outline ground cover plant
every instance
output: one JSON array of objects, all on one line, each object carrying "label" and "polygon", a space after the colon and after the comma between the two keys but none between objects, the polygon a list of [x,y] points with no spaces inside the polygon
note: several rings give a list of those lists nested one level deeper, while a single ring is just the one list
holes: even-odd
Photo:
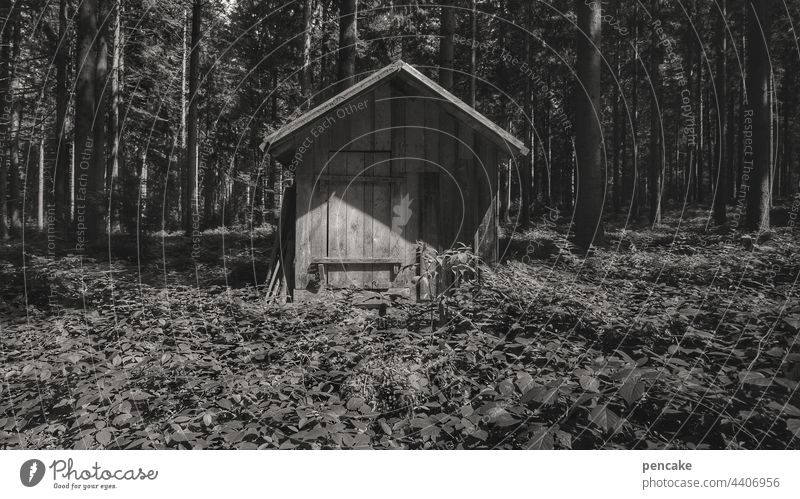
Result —
[{"label": "ground cover plant", "polygon": [[792,229],[779,227],[759,238],[731,231],[707,230],[703,213],[675,213],[660,226],[631,232],[609,226],[608,244],[583,257],[563,236],[566,227],[556,225],[517,233],[509,240],[504,263],[481,271],[480,279],[466,280],[438,303],[400,304],[381,312],[356,308],[347,293],[312,306],[266,303],[260,290],[272,232],[222,231],[204,233],[197,269],[179,251],[185,239],[165,233],[151,239],[137,259],[136,242],[115,241],[111,258],[101,249],[87,257],[47,258],[39,241],[27,242],[23,273],[21,245],[3,246],[0,273],[0,447],[5,448],[411,448],[549,448],[797,448],[800,431],[800,349],[797,345],[800,311],[795,291],[800,262]]}]

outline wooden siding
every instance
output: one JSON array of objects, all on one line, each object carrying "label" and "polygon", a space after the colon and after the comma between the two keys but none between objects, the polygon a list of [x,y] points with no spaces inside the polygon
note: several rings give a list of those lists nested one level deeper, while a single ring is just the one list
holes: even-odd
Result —
[{"label": "wooden siding", "polygon": [[[425,270],[418,252],[418,240],[430,252],[439,252],[462,242],[473,247],[485,261],[494,262],[497,257],[497,219],[496,208],[498,146],[452,115],[434,97],[421,95],[406,85],[397,85],[390,81],[359,97],[362,108],[335,118],[335,123],[324,123],[325,116],[307,130],[324,129],[306,149],[296,173],[297,203],[295,266],[296,299],[307,299],[319,286],[331,288],[356,287],[370,289],[407,288],[413,298],[430,299],[429,292],[414,285],[412,278]],[[297,149],[307,138],[299,136],[293,141]],[[317,282],[317,268],[323,269],[322,282]]]}]

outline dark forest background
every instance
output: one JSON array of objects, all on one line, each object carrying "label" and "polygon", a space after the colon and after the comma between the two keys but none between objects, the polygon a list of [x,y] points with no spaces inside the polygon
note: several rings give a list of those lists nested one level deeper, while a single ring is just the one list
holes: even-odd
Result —
[{"label": "dark forest background", "polygon": [[[604,213],[625,213],[630,222],[657,224],[665,207],[699,204],[709,207],[710,223],[756,228],[768,209],[796,192],[797,78],[800,59],[793,23],[800,9],[795,3],[707,1],[603,2],[602,15],[595,11],[600,2],[514,1],[411,2],[310,0],[293,2],[247,1],[204,2],[129,0],[3,1],[0,82],[3,103],[0,238],[20,237],[22,224],[44,230],[50,215],[63,238],[74,238],[77,220],[75,197],[87,196],[86,237],[89,243],[110,232],[173,231],[186,226],[195,205],[202,228],[260,225],[274,221],[289,174],[259,148],[264,136],[314,104],[336,93],[343,74],[359,78],[400,58],[413,64],[529,144],[534,154],[509,166],[503,177],[502,216],[528,226],[532,217],[553,207],[569,214],[576,203],[581,139],[583,87],[596,96],[603,141],[597,183]],[[602,16],[598,89],[581,85],[576,52],[580,46],[576,6]],[[346,23],[348,10],[357,10],[356,22]],[[775,222],[786,223],[785,212]]]}]

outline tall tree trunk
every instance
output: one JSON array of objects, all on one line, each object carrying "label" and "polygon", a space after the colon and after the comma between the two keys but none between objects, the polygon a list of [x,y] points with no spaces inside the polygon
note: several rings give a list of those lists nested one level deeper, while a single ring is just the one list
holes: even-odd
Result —
[{"label": "tall tree trunk", "polygon": [[79,3],[77,34],[77,72],[75,98],[75,214],[77,237],[77,250],[83,250],[86,243],[94,241],[98,235],[96,231],[99,220],[99,206],[102,202],[102,183],[98,184],[97,180],[102,178],[102,172],[96,172],[98,164],[94,159],[94,133],[96,105],[95,83],[97,58],[97,48],[95,44],[97,36],[97,0],[84,0]]},{"label": "tall tree trunk", "polygon": [[696,200],[699,203],[704,202],[704,180],[705,176],[704,171],[706,167],[706,160],[705,149],[707,142],[705,135],[706,129],[706,111],[703,87],[703,78],[704,70],[701,53],[702,47],[698,47],[698,65],[696,83],[696,97],[698,105],[698,114],[696,119],[697,127],[697,159],[695,172]]},{"label": "tall tree trunk", "polygon": [[[619,210],[621,206],[621,201],[622,187],[620,184],[620,157],[624,152],[622,147],[620,147],[621,123],[620,109],[621,93],[620,87],[622,78],[621,69],[620,44],[620,34],[615,35],[614,50],[614,57],[616,69],[616,77],[619,82],[613,84],[612,108],[613,132],[612,130],[613,186],[612,199],[613,207],[615,212]],[[614,0],[614,14],[615,18],[619,19],[619,0]]]},{"label": "tall tree trunk", "polygon": [[[546,138],[546,151],[542,151],[545,155],[546,171],[546,181],[544,197],[546,206],[556,206],[558,203],[558,199],[554,194],[554,183],[553,179],[558,177],[558,170],[552,161],[552,149],[553,135],[551,109],[552,107],[549,99],[545,99],[544,105],[545,107],[545,127],[547,135]],[[543,149],[545,147],[543,143]]]},{"label": "tall tree trunk", "polygon": [[736,182],[736,172],[734,166],[734,156],[740,156],[734,153],[738,139],[740,127],[734,127],[737,94],[740,90],[740,78],[734,75],[732,87],[728,90],[728,100],[726,104],[726,108],[728,128],[728,133],[725,138],[727,151],[727,163],[725,167],[727,171],[727,192],[725,195],[728,204],[731,204],[735,196]]},{"label": "tall tree trunk", "polygon": [[630,169],[626,171],[626,192],[625,196],[626,200],[630,200],[630,212],[632,220],[638,220],[641,191],[639,184],[638,178],[640,174],[638,170],[639,161],[639,144],[638,140],[639,110],[639,80],[638,82],[640,61],[639,54],[639,40],[640,26],[639,5],[637,1],[634,6],[633,12],[634,32],[634,51],[632,85],[632,119],[631,142],[631,157],[632,159]]},{"label": "tall tree trunk", "polygon": [[[452,70],[452,43],[454,39],[455,19],[453,2],[442,2],[441,15],[440,64],[440,83],[444,85],[448,83],[448,77],[451,92],[453,87]],[[507,224],[511,223],[510,210],[511,204],[512,162],[511,161],[499,166],[498,177],[498,219],[500,223]],[[509,122],[507,109],[508,99],[504,94],[499,96],[498,122],[504,125]],[[503,58],[496,60],[498,86],[505,89],[507,81],[507,75]],[[505,33],[502,29],[502,24],[499,24],[499,45],[504,47],[505,39]],[[501,0],[499,8],[501,13],[505,12],[505,1]]]},{"label": "tall tree trunk", "polygon": [[452,91],[454,83],[453,73],[454,63],[454,37],[456,26],[455,11],[452,0],[443,0],[441,3],[441,16],[440,20],[441,32],[439,56],[439,84],[446,89]]},{"label": "tall tree trunk", "polygon": [[124,87],[124,37],[122,29],[123,0],[117,0],[115,4],[115,21],[113,37],[113,49],[111,79],[111,116],[109,122],[109,133],[112,142],[109,160],[107,168],[107,190],[109,197],[109,222],[112,233],[121,230],[121,199],[120,170],[124,163],[124,149],[122,143],[122,124],[120,110],[122,103],[122,94]]},{"label": "tall tree trunk", "polygon": [[[269,209],[269,222],[278,225],[280,218],[280,191],[279,193],[280,183],[277,170],[277,163],[271,153],[268,159],[267,168],[268,172],[266,175],[268,188],[267,205]],[[270,106],[271,122],[275,123],[278,119],[278,105],[277,94],[273,92]],[[278,77],[277,72],[274,68],[271,73],[271,77],[273,88],[277,88],[278,82]]]},{"label": "tall tree trunk", "polygon": [[106,215],[108,203],[106,199],[108,194],[106,176],[107,165],[106,158],[106,129],[108,113],[108,46],[108,26],[110,18],[109,0],[98,0],[98,10],[97,59],[95,74],[96,107],[93,126],[94,142],[94,150],[93,157],[96,164],[94,174],[98,176],[94,180],[95,192],[105,194],[105,196],[98,196],[97,217],[94,230],[97,238],[106,231],[110,234]]},{"label": "tall tree trunk", "polygon": [[198,179],[198,94],[199,78],[200,48],[202,5],[200,0],[193,0],[189,71],[189,96],[187,126],[187,158],[183,186],[184,196],[183,227],[186,235],[192,235],[193,230],[199,230],[199,207],[197,195]]},{"label": "tall tree trunk", "polygon": [[19,5],[6,24],[12,33],[11,42],[11,79],[10,83],[12,104],[11,110],[10,135],[9,148],[10,146],[9,191],[8,210],[10,217],[10,226],[12,235],[18,235],[22,226],[22,200],[20,172],[20,134],[22,118],[23,97],[21,89],[19,60],[20,56],[20,40]]},{"label": "tall tree trunk", "polygon": [[339,37],[338,83],[340,91],[347,89],[355,84],[355,66],[357,54],[357,0],[339,0],[340,11],[339,28],[340,28]]},{"label": "tall tree trunk", "polygon": [[[530,158],[522,158],[520,164],[522,165],[520,173],[520,189],[521,199],[519,219],[519,223],[522,228],[526,227],[530,224],[532,207],[532,166]],[[532,144],[533,130],[533,98],[530,78],[525,78],[525,83],[524,88],[525,94],[523,104],[526,117],[525,130],[525,141],[532,157],[534,153]],[[523,32],[525,61],[529,64],[531,63],[531,40],[528,34]],[[532,2],[528,2],[524,7],[526,26],[531,26],[532,20]]]},{"label": "tall tree trunk", "polygon": [[43,120],[42,124],[41,135],[39,140],[38,165],[39,166],[38,173],[37,206],[37,227],[39,231],[43,231],[45,226],[45,195],[46,185],[45,178],[46,174],[45,165],[45,147],[46,129]]},{"label": "tall tree trunk", "polygon": [[312,79],[313,73],[311,63],[311,55],[313,28],[314,10],[314,4],[313,0],[305,0],[304,5],[304,31],[302,51],[303,57],[303,65],[300,74],[301,93],[306,101],[306,105],[310,107],[311,96],[313,85]]},{"label": "tall tree trunk", "polygon": [[749,108],[744,115],[750,114],[752,118],[752,155],[745,162],[742,183],[748,185],[746,225],[750,230],[764,230],[769,228],[770,176],[771,143],[770,128],[771,124],[770,107],[770,56],[769,52],[770,32],[770,10],[771,2],[767,0],[747,0],[748,8],[747,47],[747,104]]},{"label": "tall tree trunk", "polygon": [[601,45],[601,2],[586,3],[582,0],[575,0],[578,22],[576,71],[578,80],[583,88],[577,88],[575,113],[579,118],[576,122],[577,197],[575,207],[575,240],[578,245],[585,248],[604,240],[604,230],[602,218],[604,191],[601,151],[600,98],[600,81],[601,59],[599,49]]},{"label": "tall tree trunk", "polygon": [[0,43],[0,239],[5,240],[9,238],[7,195],[8,197],[8,187],[7,182],[11,151],[8,144],[10,135],[11,123],[11,104],[12,100],[11,85],[11,40],[12,36],[11,29],[11,23],[5,21],[10,18],[12,6],[11,0],[0,0]]},{"label": "tall tree trunk", "polygon": [[[477,0],[472,0],[471,17],[471,39],[472,39],[470,55],[470,72],[469,103],[471,107],[476,108],[477,78],[477,38],[478,34],[477,23]],[[530,42],[529,35],[523,34],[526,38],[526,54],[528,54],[528,60],[530,60],[529,54],[530,52]],[[527,26],[530,27],[530,11],[531,7],[529,2],[526,8],[528,12],[528,21]],[[528,88],[530,84],[530,79],[526,78]]]},{"label": "tall tree trunk", "polygon": [[[686,184],[686,200],[697,201],[697,174],[696,174],[699,150],[697,144],[697,136],[696,129],[699,125],[697,121],[699,106],[699,101],[703,99],[699,94],[694,96],[691,105],[691,109],[685,109],[684,112],[690,111],[694,122],[695,128],[693,138],[687,136],[687,155],[684,173]],[[685,27],[686,30],[683,42],[686,47],[687,55],[687,70],[689,71],[688,86],[688,91],[692,91],[692,86],[697,69],[695,63],[695,54],[699,48],[692,38],[694,25],[688,22]],[[696,0],[692,0],[692,12],[696,12]]]},{"label": "tall tree trunk", "polygon": [[56,77],[56,105],[55,138],[56,148],[52,175],[54,204],[54,225],[60,237],[65,238],[70,231],[71,224],[70,205],[71,174],[70,169],[70,158],[66,128],[66,119],[69,95],[67,86],[68,68],[69,41],[67,35],[68,0],[59,0],[59,39],[55,55]]},{"label": "tall tree trunk", "polygon": [[726,211],[729,193],[728,181],[729,177],[727,139],[730,132],[728,128],[728,114],[727,110],[728,102],[727,79],[727,0],[715,0],[721,13],[717,36],[718,59],[717,64],[717,112],[719,127],[719,131],[717,143],[717,174],[713,208],[714,223],[721,226],[727,224],[727,216]]},{"label": "tall tree trunk", "polygon": [[661,172],[663,163],[663,146],[660,110],[660,91],[662,87],[659,65],[661,53],[658,49],[657,34],[653,29],[652,38],[652,49],[650,57],[650,74],[653,96],[650,112],[650,155],[648,167],[647,178],[649,209],[649,220],[652,226],[661,222],[661,202],[662,192],[661,188],[662,178]]},{"label": "tall tree trunk", "polygon": [[[183,10],[182,29],[182,50],[180,99],[181,103],[180,116],[180,138],[179,143],[180,167],[183,171],[180,180],[176,186],[179,192],[180,206],[179,208],[180,216],[183,217],[187,209],[187,197],[186,184],[187,180],[185,168],[188,161],[188,150],[187,146],[188,138],[187,122],[188,118],[188,77],[190,53],[190,40],[191,18],[188,10],[185,6]],[[181,226],[183,227],[184,221],[181,217]]]}]

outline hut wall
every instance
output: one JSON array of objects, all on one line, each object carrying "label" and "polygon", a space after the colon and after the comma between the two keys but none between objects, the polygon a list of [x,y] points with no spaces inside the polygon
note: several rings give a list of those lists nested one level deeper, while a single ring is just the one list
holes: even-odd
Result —
[{"label": "hut wall", "polygon": [[[315,288],[316,275],[309,272],[312,262],[326,258],[350,261],[346,265],[327,264],[324,285],[335,288],[352,286],[379,289],[406,288],[412,298],[418,296],[411,279],[421,271],[411,267],[418,262],[418,240],[431,250],[442,251],[461,242],[475,249],[485,261],[494,262],[497,258],[497,163],[502,155],[495,144],[449,114],[437,99],[398,85],[393,80],[343,105],[295,135],[294,148],[300,161],[296,161],[297,207],[295,269],[295,296],[301,300],[308,297],[302,291]],[[372,260],[380,263],[355,263],[359,260]],[[419,298],[427,298],[424,289]]]}]

